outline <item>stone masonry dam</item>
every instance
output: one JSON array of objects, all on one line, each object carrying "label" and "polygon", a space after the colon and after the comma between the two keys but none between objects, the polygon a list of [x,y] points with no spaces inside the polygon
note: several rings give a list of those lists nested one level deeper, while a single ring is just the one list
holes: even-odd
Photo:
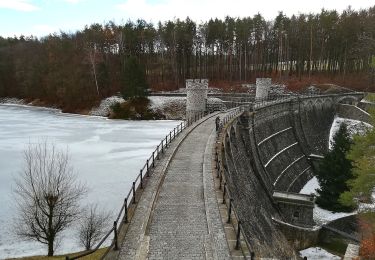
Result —
[{"label": "stone masonry dam", "polygon": [[245,112],[228,123],[226,127],[220,152],[228,189],[233,199],[233,203],[239,217],[242,221],[245,236],[251,251],[258,256],[285,259],[296,258],[294,249],[302,249],[315,244],[320,230],[313,227],[314,223],[312,217],[313,202],[308,203],[314,198],[298,193],[307,182],[313,177],[314,169],[314,161],[328,151],[329,133],[335,115],[341,113],[344,108],[346,115],[355,115],[358,109],[352,105],[358,102],[364,95],[358,93],[353,95],[326,95],[311,97],[300,97],[282,101],[269,102],[262,105],[255,106],[252,111]]},{"label": "stone masonry dam", "polygon": [[[314,196],[297,193],[313,176],[315,163],[328,149],[329,132],[335,115],[344,114],[348,117],[368,119],[368,114],[355,106],[363,97],[363,93],[339,94],[289,97],[265,102],[258,102],[229,110],[203,115],[202,111],[191,109],[187,122],[171,132],[151,156],[135,182],[121,210],[112,230],[106,236],[103,241],[114,234],[112,243],[103,259],[258,259],[262,258],[285,259],[299,259],[297,251],[315,244],[320,230],[315,227],[312,215],[314,204]],[[203,88],[195,81],[190,81],[194,88],[196,83],[200,92]]]}]

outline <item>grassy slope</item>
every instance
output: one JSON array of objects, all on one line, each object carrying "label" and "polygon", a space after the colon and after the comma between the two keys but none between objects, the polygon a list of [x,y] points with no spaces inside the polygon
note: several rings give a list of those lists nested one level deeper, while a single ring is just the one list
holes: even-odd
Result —
[{"label": "grassy slope", "polygon": [[[8,259],[11,260],[65,260],[65,256],[67,255],[60,255],[58,256],[49,257],[45,256],[34,256],[28,257],[14,258]],[[100,258],[104,253],[107,249],[108,248],[101,248],[94,253],[90,255],[84,257],[79,259],[86,260],[99,260]],[[69,254],[69,256],[74,256],[79,254],[82,252],[77,253]]]}]

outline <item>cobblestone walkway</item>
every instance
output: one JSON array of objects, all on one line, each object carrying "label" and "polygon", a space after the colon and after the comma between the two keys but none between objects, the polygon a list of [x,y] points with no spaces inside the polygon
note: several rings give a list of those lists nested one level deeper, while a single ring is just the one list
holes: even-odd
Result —
[{"label": "cobblestone walkway", "polygon": [[218,205],[206,205],[205,201],[217,201],[210,198],[213,194],[205,194],[204,184],[208,181],[212,182],[211,172],[204,173],[210,177],[205,177],[203,173],[204,158],[207,145],[212,146],[215,139],[213,139],[214,117],[204,122],[191,132],[181,144],[170,163],[158,192],[148,224],[143,237],[138,246],[137,254],[130,254],[123,247],[120,251],[119,259],[229,259],[229,249],[225,238],[223,225],[212,224],[221,222]]},{"label": "cobblestone walkway", "polygon": [[212,250],[212,244],[209,236],[204,197],[203,176],[203,158],[207,142],[214,126],[213,120],[208,120],[192,132],[185,140],[179,148],[172,161],[169,167],[163,184],[161,188],[149,229],[150,242],[149,251],[149,259],[213,259]]}]

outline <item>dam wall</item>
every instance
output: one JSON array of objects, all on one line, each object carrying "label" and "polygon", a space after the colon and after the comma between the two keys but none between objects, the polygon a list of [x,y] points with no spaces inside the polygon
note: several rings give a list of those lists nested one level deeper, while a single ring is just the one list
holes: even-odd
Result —
[{"label": "dam wall", "polygon": [[273,224],[272,219],[273,216],[281,218],[279,211],[273,201],[271,188],[267,179],[257,170],[260,166],[259,161],[255,155],[254,157],[252,148],[256,145],[251,134],[252,129],[249,125],[249,119],[245,114],[233,123],[231,129],[226,135],[223,142],[222,160],[224,165],[224,174],[229,177],[226,184],[233,198],[233,204],[238,216],[241,220],[242,227],[245,231],[245,235],[252,252],[257,256],[268,257],[279,256],[283,259],[294,258],[295,254],[293,248],[289,245],[288,241],[281,231]]},{"label": "dam wall", "polygon": [[[235,209],[243,223],[247,241],[257,256],[266,257],[277,257],[281,259],[292,258],[296,255],[293,249],[300,249],[311,246],[316,242],[318,231],[313,226],[306,214],[312,215],[311,203],[304,205],[285,208],[274,196],[275,192],[281,196],[298,193],[307,182],[313,177],[314,168],[308,157],[323,155],[328,149],[329,135],[331,126],[337,111],[337,105],[343,100],[342,95],[326,95],[324,96],[290,98],[279,102],[274,101],[257,106],[235,118],[226,126],[222,148],[222,160],[227,181],[227,186],[233,198]],[[363,96],[359,95],[352,95],[354,100]],[[293,238],[293,234],[299,235]]]}]

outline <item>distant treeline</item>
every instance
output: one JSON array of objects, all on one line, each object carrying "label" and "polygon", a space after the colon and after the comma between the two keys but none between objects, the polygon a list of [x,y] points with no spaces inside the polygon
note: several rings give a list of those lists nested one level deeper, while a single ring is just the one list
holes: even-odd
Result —
[{"label": "distant treeline", "polygon": [[287,17],[281,13],[272,21],[266,21],[259,13],[253,17],[239,18],[226,17],[224,20],[214,19],[198,24],[189,19],[169,21],[155,25],[140,20],[119,25],[110,22],[104,25],[94,24],[72,34],[62,32],[38,39],[34,37],[0,38],[0,96],[12,96],[46,100],[64,106],[83,107],[96,101],[100,98],[118,92],[123,84],[124,66],[126,59],[130,56],[134,56],[144,65],[149,85],[155,89],[171,89],[184,86],[185,78],[207,78],[215,82],[242,82],[253,80],[256,76],[293,77],[298,78],[317,75],[333,76],[345,79],[346,75],[357,74],[369,75],[371,60],[375,52],[375,6],[366,10],[354,11],[349,8],[342,12],[322,10],[320,14],[302,14]]}]

